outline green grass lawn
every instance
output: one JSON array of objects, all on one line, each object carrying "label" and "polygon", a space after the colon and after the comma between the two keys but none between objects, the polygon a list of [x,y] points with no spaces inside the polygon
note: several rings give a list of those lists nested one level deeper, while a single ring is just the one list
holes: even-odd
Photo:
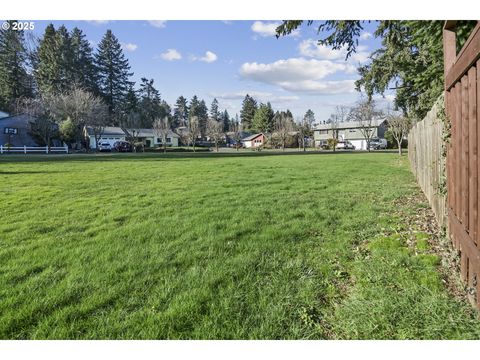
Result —
[{"label": "green grass lawn", "polygon": [[402,214],[415,215],[417,208],[426,206],[423,197],[418,195],[418,203],[404,203],[399,200],[420,193],[405,159],[393,154],[308,154],[304,155],[230,154],[171,154],[75,156],[5,156],[0,158],[0,339],[93,339],[218,338],[222,339],[421,338],[480,338],[480,323],[471,307],[447,294],[438,269],[440,260],[428,250],[427,241],[408,246],[403,232],[407,226]]}]

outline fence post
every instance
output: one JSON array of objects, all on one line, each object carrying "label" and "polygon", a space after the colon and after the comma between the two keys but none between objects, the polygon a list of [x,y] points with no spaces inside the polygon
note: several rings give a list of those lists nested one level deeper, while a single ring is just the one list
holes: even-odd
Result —
[{"label": "fence post", "polygon": [[45,148],[46,150],[46,154],[48,154],[48,144]]},{"label": "fence post", "polygon": [[3,145],[0,145],[0,154],[3,154]]},{"label": "fence post", "polygon": [[25,146],[24,144],[24,154],[27,154],[26,144]]},{"label": "fence post", "polygon": [[65,153],[69,154],[68,153],[68,145],[65,144],[64,147],[65,149]]}]

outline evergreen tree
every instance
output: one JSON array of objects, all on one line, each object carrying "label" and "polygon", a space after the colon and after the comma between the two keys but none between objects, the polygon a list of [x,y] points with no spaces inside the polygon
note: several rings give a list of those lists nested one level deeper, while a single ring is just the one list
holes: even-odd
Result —
[{"label": "evergreen tree", "polygon": [[315,117],[314,112],[310,109],[308,109],[304,116],[304,119],[308,124],[312,125],[315,121]]},{"label": "evergreen tree", "polygon": [[57,50],[57,40],[56,31],[52,23],[46,27],[43,37],[40,41],[36,53],[35,75],[37,87],[40,94],[44,95],[56,93],[60,92],[60,63]]},{"label": "evergreen tree", "polygon": [[16,101],[22,97],[29,97],[32,93],[30,77],[27,71],[27,61],[28,55],[25,46],[24,34],[23,31],[12,30],[12,26],[7,30],[0,30],[0,110],[12,111]]},{"label": "evergreen tree", "polygon": [[107,30],[99,45],[97,54],[95,54],[95,61],[98,71],[99,88],[109,109],[109,113],[114,123],[118,123],[118,119],[122,103],[128,91],[133,84],[128,79],[134,74],[130,72],[130,66],[128,60],[124,56],[121,45],[111,30]]},{"label": "evergreen tree", "polygon": [[206,128],[208,117],[208,109],[204,100],[199,100],[195,94],[190,102],[189,111],[189,118],[195,117],[197,118],[201,136],[204,137],[206,133]]},{"label": "evergreen tree", "polygon": [[94,94],[99,94],[99,91],[97,83],[97,71],[94,63],[93,50],[84,33],[76,27],[71,31],[71,39],[74,83],[78,86]]},{"label": "evergreen tree", "polygon": [[56,45],[56,54],[58,65],[58,83],[57,90],[63,92],[67,91],[71,89],[75,82],[74,57],[73,49],[71,41],[70,35],[66,27],[63,25],[58,28],[55,35]]},{"label": "evergreen tree", "polygon": [[155,119],[159,117],[163,119],[163,115],[161,107],[161,100],[159,91],[154,87],[154,80],[150,79],[142,78],[141,81],[140,88],[138,92],[140,100],[140,112],[141,120],[145,127],[149,128],[153,126]]},{"label": "evergreen tree", "polygon": [[130,86],[130,87],[126,94],[123,109],[123,113],[128,114],[137,113],[139,110],[139,101],[136,92],[133,88],[133,86]]},{"label": "evergreen tree", "polygon": [[177,100],[174,107],[173,122],[173,127],[176,128],[186,126],[188,122],[189,113],[189,109],[187,104],[187,100],[184,96],[180,96]]},{"label": "evergreen tree", "polygon": [[255,99],[251,97],[247,94],[244,99],[242,104],[242,108],[240,112],[240,116],[243,128],[243,129],[248,130],[252,129],[252,123],[255,113],[257,109],[257,103]]},{"label": "evergreen tree", "polygon": [[255,113],[252,123],[252,128],[256,131],[266,133],[270,133],[273,129],[273,122],[274,114],[272,109],[270,103],[266,104],[261,104]]},{"label": "evergreen tree", "polygon": [[215,97],[214,100],[212,102],[210,110],[210,117],[215,120],[218,121],[220,117],[220,114],[218,108],[218,101]]},{"label": "evergreen tree", "polygon": [[230,131],[230,117],[226,109],[225,109],[223,113],[221,115],[221,121],[223,124],[223,131],[226,132]]}]

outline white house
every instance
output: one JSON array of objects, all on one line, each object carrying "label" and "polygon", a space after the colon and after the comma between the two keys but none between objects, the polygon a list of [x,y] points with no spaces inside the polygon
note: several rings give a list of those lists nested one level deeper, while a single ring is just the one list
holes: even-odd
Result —
[{"label": "white house", "polygon": [[[156,135],[154,129],[138,129],[136,136],[138,138],[139,142],[143,142],[144,146],[148,148],[153,148],[163,146],[162,139]],[[179,142],[180,136],[171,130],[169,130],[166,137],[166,145],[169,147],[179,147]],[[130,133],[134,130],[128,129],[125,130]]]},{"label": "white house", "polygon": [[[106,142],[113,146],[116,141],[126,141],[135,130],[135,136],[138,140],[138,141],[143,143],[145,147],[152,148],[163,146],[162,139],[156,136],[153,129],[124,129],[120,127],[105,127],[99,141],[103,143]],[[179,147],[179,135],[170,130],[169,131],[165,140],[168,147]],[[96,144],[93,130],[90,126],[86,126],[84,130],[84,134],[88,142],[91,149],[96,149]]]},{"label": "white house", "polygon": [[[126,141],[126,136],[125,132],[122,128],[118,127],[105,127],[105,128],[99,140],[102,143],[106,142],[113,146],[115,142],[120,141]],[[89,125],[84,128],[84,135],[88,142],[90,148],[95,150],[97,146],[93,130]]]},{"label": "white house", "polygon": [[[357,122],[340,122],[336,129],[332,129],[332,125],[326,123],[318,125],[314,130],[314,139],[316,147],[320,147],[330,139],[334,137],[334,131],[337,138],[340,141],[349,141],[354,145],[356,150],[366,150],[367,148],[366,141],[361,130],[361,125]],[[374,119],[371,123],[372,138],[384,138],[387,127],[387,123],[386,119]]]}]

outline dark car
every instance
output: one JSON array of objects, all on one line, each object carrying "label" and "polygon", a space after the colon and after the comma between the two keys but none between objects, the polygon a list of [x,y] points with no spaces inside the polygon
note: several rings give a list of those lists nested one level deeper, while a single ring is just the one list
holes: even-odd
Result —
[{"label": "dark car", "polygon": [[132,146],[129,142],[123,141],[117,141],[116,143],[115,141],[113,148],[118,152],[131,152],[132,150]]}]

